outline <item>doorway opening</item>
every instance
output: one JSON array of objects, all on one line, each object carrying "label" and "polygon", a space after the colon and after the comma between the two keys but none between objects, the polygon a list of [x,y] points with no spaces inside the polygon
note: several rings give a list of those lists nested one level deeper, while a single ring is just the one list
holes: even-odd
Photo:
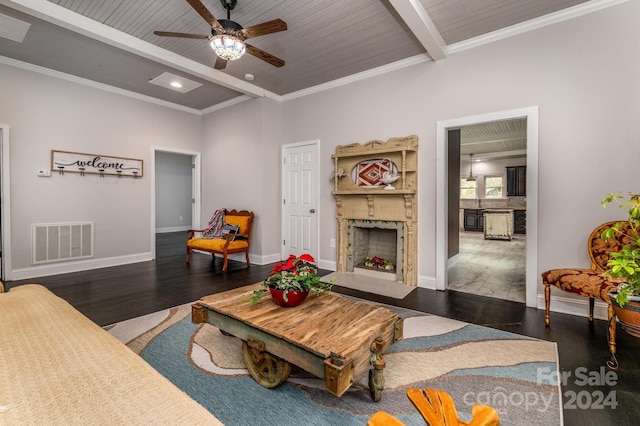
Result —
[{"label": "doorway opening", "polygon": [[[526,173],[526,118],[512,119],[471,125],[448,131],[448,149],[450,169],[449,189],[451,210],[450,215],[458,225],[457,230],[449,224],[449,242],[458,237],[457,244],[450,244],[447,271],[447,289],[523,303],[526,298]],[[459,209],[457,222],[455,216],[455,207]],[[459,169],[457,181],[454,169]],[[457,159],[459,167],[454,163]]]},{"label": "doorway opening", "polygon": [[158,148],[152,148],[153,163],[152,220],[152,242],[153,258],[164,257],[184,254],[186,238],[186,229],[200,229],[200,153]]},{"label": "doorway opening", "polygon": [[[538,141],[538,107],[529,107],[437,122],[437,204],[444,207],[436,210],[436,289],[444,290],[448,288],[448,267],[456,261],[455,254],[449,253],[449,246],[459,243],[459,237],[455,232],[459,232],[459,223],[465,219],[460,217],[458,198],[451,195],[451,189],[460,190],[461,176],[471,169],[460,170],[460,150],[457,158],[450,158],[449,145],[449,131],[477,125],[521,119],[526,121],[526,172],[526,241],[524,266],[525,270],[525,301],[527,306],[537,307],[537,193],[538,159],[537,153]],[[474,173],[479,172],[474,162]],[[455,223],[454,231],[449,225]]]}]

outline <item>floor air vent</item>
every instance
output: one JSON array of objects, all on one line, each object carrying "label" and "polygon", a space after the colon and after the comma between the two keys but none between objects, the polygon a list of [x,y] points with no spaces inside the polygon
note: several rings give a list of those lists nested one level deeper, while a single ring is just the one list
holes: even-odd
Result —
[{"label": "floor air vent", "polygon": [[32,224],[32,256],[33,264],[45,263],[80,259],[93,257],[93,222],[79,222],[77,223],[39,224]]}]

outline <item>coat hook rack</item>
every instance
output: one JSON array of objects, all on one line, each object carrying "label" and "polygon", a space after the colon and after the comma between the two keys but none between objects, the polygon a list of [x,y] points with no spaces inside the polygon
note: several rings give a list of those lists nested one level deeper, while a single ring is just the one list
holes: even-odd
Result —
[{"label": "coat hook rack", "polygon": [[136,159],[73,152],[52,150],[51,153],[51,170],[57,169],[60,175],[66,174],[64,172],[78,173],[82,176],[89,174],[98,174],[101,179],[107,176],[116,176],[120,178],[129,176],[135,179],[143,177],[143,161]]}]

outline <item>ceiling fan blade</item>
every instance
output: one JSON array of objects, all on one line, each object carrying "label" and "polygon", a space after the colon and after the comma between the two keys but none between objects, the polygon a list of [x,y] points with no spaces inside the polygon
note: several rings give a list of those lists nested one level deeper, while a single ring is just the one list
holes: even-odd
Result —
[{"label": "ceiling fan blade", "polygon": [[214,67],[214,68],[219,70],[221,69],[225,69],[228,61],[222,58],[218,57],[217,58]]},{"label": "ceiling fan blade", "polygon": [[287,24],[280,19],[276,19],[271,21],[265,22],[261,24],[255,25],[238,31],[238,34],[246,40],[247,39],[260,36],[282,31],[287,30]]},{"label": "ceiling fan blade", "polygon": [[208,39],[210,36],[198,34],[180,33],[176,32],[154,31],[154,34],[159,35],[157,36],[174,37],[186,38],[197,39]]},{"label": "ceiling fan blade", "polygon": [[191,6],[212,28],[216,28],[220,30],[225,30],[222,26],[205,6],[201,2],[200,0],[186,0]]},{"label": "ceiling fan blade", "polygon": [[285,65],[285,61],[260,49],[245,43],[246,47],[246,51],[250,54],[277,67],[281,67]]}]

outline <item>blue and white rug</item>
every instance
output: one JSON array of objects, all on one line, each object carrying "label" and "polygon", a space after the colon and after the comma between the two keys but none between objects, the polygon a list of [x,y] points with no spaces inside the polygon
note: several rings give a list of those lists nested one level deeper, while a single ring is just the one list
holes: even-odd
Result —
[{"label": "blue and white rug", "polygon": [[371,401],[366,373],[340,399],[325,391],[324,381],[294,367],[288,381],[274,389],[265,389],[253,380],[244,366],[240,339],[222,334],[210,324],[191,325],[191,309],[189,304],[119,323],[109,328],[109,332],[121,340],[180,388],[208,409],[226,425],[267,425],[271,426],[316,425],[364,425],[376,411],[386,411],[408,425],[426,425],[405,394],[408,388],[436,388],[448,392],[454,400],[461,419],[469,421],[472,405],[490,405],[498,411],[502,425],[562,425],[560,388],[557,382],[558,360],[556,344],[549,342],[413,311],[389,307],[404,318],[404,339],[392,345],[385,354],[385,388],[380,403]]}]

